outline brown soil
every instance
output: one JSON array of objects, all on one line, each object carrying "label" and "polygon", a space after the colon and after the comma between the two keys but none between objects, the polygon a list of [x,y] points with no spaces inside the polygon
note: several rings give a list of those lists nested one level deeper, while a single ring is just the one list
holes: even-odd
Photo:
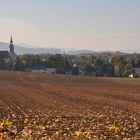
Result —
[{"label": "brown soil", "polygon": [[105,139],[114,140],[129,139],[140,140],[140,79],[130,79],[108,78],[95,78],[91,77],[69,76],[52,75],[42,74],[23,73],[17,72],[0,72],[0,120],[9,120],[14,124],[11,126],[0,126],[0,132],[2,139],[6,139],[6,137],[10,137],[10,139],[32,139],[30,140],[47,139],[77,139]]}]

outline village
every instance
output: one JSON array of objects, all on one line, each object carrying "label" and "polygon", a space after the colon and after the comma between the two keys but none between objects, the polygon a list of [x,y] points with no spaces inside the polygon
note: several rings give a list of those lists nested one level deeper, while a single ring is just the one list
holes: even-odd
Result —
[{"label": "village", "polygon": [[11,36],[9,48],[10,51],[4,50],[5,51],[0,51],[0,70],[6,70],[21,71],[37,73],[57,74],[76,75],[90,76],[99,77],[125,77],[136,78],[140,77],[140,54],[122,54],[118,52],[114,54],[106,53],[106,55],[102,54],[98,55],[91,54],[87,56],[86,55],[82,55],[76,56],[78,55],[62,54],[41,54],[35,55],[31,54],[17,55],[15,49],[14,51],[14,46],[12,37]]}]

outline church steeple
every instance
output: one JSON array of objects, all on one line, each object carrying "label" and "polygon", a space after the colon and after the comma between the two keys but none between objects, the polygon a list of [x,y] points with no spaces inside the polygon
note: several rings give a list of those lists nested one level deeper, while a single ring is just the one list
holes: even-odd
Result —
[{"label": "church steeple", "polygon": [[14,45],[13,44],[13,39],[11,35],[10,44]]},{"label": "church steeple", "polygon": [[14,53],[14,49],[13,40],[12,35],[10,39],[10,44],[9,49],[10,47],[10,53]]}]

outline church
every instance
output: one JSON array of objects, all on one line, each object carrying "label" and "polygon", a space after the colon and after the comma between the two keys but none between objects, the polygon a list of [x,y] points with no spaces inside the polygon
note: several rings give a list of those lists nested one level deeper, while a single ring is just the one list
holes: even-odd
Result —
[{"label": "church", "polygon": [[17,56],[14,51],[14,48],[12,36],[11,36],[9,48],[9,51],[5,50],[6,51],[0,51],[0,58],[5,60],[6,61],[13,60],[17,58]]}]

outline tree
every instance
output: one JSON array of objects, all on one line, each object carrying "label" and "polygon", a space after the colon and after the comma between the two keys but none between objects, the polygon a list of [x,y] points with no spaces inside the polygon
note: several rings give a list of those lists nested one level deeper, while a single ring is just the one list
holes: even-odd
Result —
[{"label": "tree", "polygon": [[67,58],[65,56],[64,61],[64,67],[65,71],[69,73],[71,70],[72,69]]},{"label": "tree", "polygon": [[96,59],[95,64],[95,65],[97,68],[101,68],[103,65],[103,61],[100,59]]},{"label": "tree", "polygon": [[125,63],[125,57],[120,55],[116,55],[116,57],[115,55],[113,60],[115,71],[115,76],[119,77],[123,77],[124,75],[125,67],[127,63],[126,61]]},{"label": "tree", "polygon": [[96,71],[96,76],[100,76],[98,77],[103,76],[103,60],[99,59],[96,59],[95,63]]},{"label": "tree", "polygon": [[18,56],[17,58],[13,64],[13,66],[12,70],[17,71],[24,71],[24,65]]},{"label": "tree", "polygon": [[30,55],[26,54],[21,56],[20,55],[20,59],[22,63],[23,63],[26,70],[28,70],[32,69],[33,66],[38,65],[43,65],[43,63],[39,56],[37,55]]},{"label": "tree", "polygon": [[91,65],[87,64],[84,69],[84,74],[87,75],[92,76],[94,71],[94,69]]},{"label": "tree", "polygon": [[64,66],[64,59],[61,54],[54,54],[56,55],[51,55],[47,60],[47,67],[59,68]]},{"label": "tree", "polygon": [[119,62],[115,65],[115,75],[119,77],[122,77],[123,75],[125,65],[124,62],[121,61]]},{"label": "tree", "polygon": [[25,69],[31,69],[32,68],[34,64],[35,57],[36,56],[32,55],[24,54],[26,55],[22,55],[20,58],[22,62],[24,65]]},{"label": "tree", "polygon": [[5,66],[4,58],[2,57],[0,57],[0,70],[4,70]]},{"label": "tree", "polygon": [[134,70],[131,64],[129,62],[124,68],[123,76],[126,77],[127,77],[134,72]]},{"label": "tree", "polygon": [[71,74],[74,75],[79,75],[79,68],[77,67],[73,67],[72,72]]},{"label": "tree", "polygon": [[39,56],[37,54],[34,59],[34,63],[33,61],[34,65],[43,65],[43,63]]},{"label": "tree", "polygon": [[91,57],[91,63],[94,64],[96,60],[96,58],[93,54]]},{"label": "tree", "polygon": [[120,63],[120,62],[124,62],[124,57],[119,55],[116,55],[114,58],[114,64],[116,65]]}]

